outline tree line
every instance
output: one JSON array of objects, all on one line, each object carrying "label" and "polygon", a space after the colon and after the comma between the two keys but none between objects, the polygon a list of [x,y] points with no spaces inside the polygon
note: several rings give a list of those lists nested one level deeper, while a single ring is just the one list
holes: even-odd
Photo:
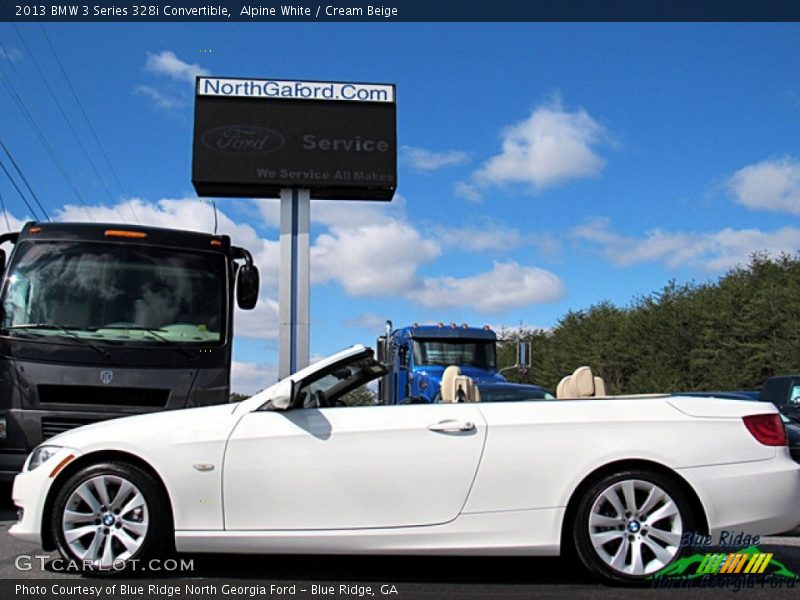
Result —
[{"label": "tree line", "polygon": [[531,343],[532,367],[526,374],[507,371],[509,380],[538,384],[554,391],[560,379],[582,365],[588,365],[605,380],[608,394],[698,391],[757,390],[766,378],[780,373],[800,372],[800,258],[786,255],[772,258],[764,254],[754,254],[746,266],[733,268],[715,282],[679,284],[672,280],[660,291],[633,299],[628,306],[622,307],[603,301],[584,310],[568,311],[551,330],[521,330],[504,333],[498,359],[501,365],[513,364],[517,339],[524,339]]}]

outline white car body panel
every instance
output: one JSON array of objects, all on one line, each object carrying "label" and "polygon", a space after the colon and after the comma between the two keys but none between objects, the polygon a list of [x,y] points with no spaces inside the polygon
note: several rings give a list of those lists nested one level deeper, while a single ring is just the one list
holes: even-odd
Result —
[{"label": "white car body panel", "polygon": [[[328,529],[377,528],[439,524],[456,519],[466,501],[478,467],[486,432],[482,416],[475,405],[434,404],[426,405],[310,409],[281,412],[259,411],[242,416],[228,442],[224,472],[225,527],[231,530]],[[476,427],[472,431],[453,434],[432,432],[427,426],[450,420],[471,423]]]},{"label": "white car body panel", "polygon": [[[484,453],[473,490],[464,509],[465,513],[504,510],[534,509],[566,506],[572,492],[587,475],[602,466],[620,460],[635,459],[648,460],[672,469],[731,462],[730,448],[736,448],[736,462],[761,461],[775,457],[777,449],[759,444],[745,428],[741,419],[697,419],[682,414],[661,397],[640,399],[624,398],[478,404],[481,413],[490,425]],[[764,407],[745,401],[733,401],[739,411],[763,411]],[[669,398],[670,402],[682,399]]]},{"label": "white car body panel", "polygon": [[430,526],[345,530],[334,530],[216,531],[181,531],[176,533],[176,549],[186,552],[269,553],[304,554],[413,554],[527,556],[546,556],[559,554],[560,525],[564,509],[525,510],[463,515],[448,523]]},{"label": "white car body panel", "polygon": [[[780,533],[800,524],[800,469],[785,449],[760,445],[744,426],[742,416],[778,412],[769,404],[708,398],[644,397],[499,403],[413,405],[259,411],[271,397],[275,386],[241,403],[144,415],[104,422],[70,431],[46,442],[65,447],[38,469],[21,473],[14,482],[13,500],[25,509],[23,518],[9,533],[26,541],[41,541],[45,497],[65,478],[48,476],[55,464],[70,452],[86,460],[96,452],[121,451],[145,461],[163,481],[170,497],[178,550],[221,552],[522,554],[558,554],[565,508],[578,484],[597,469],[619,460],[650,461],[681,476],[698,496],[712,533],[726,528],[753,534]],[[316,363],[291,377],[295,381],[367,351],[360,345]],[[473,432],[431,432],[427,426],[446,420],[475,424]]]}]

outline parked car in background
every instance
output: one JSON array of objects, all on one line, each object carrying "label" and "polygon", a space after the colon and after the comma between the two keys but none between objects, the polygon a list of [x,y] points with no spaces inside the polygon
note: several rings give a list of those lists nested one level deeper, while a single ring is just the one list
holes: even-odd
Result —
[{"label": "parked car in background", "polygon": [[762,386],[757,400],[773,403],[780,411],[784,415],[793,422],[800,424],[800,374],[774,376],[767,379]]}]

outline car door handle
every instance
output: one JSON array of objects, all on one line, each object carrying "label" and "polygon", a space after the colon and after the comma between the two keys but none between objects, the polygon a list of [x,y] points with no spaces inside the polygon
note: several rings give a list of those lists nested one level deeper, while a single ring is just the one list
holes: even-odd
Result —
[{"label": "car door handle", "polygon": [[471,422],[458,421],[454,420],[445,420],[432,424],[427,427],[431,431],[443,433],[457,433],[473,431],[476,429],[475,424]]}]

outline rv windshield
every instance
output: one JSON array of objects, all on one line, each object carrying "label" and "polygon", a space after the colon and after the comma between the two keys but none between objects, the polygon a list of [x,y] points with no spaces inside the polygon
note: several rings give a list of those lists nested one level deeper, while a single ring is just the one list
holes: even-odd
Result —
[{"label": "rv windshield", "polygon": [[489,370],[494,370],[496,366],[495,345],[495,340],[429,339],[431,340],[413,340],[414,361],[416,365],[433,365],[448,366],[452,365],[473,366]]},{"label": "rv windshield", "polygon": [[37,242],[21,241],[16,251],[14,262],[3,291],[3,329],[18,335],[63,336],[68,333],[93,341],[111,340],[156,343],[194,342],[205,343],[220,341],[225,312],[225,260],[223,255],[135,245],[82,242]]}]

